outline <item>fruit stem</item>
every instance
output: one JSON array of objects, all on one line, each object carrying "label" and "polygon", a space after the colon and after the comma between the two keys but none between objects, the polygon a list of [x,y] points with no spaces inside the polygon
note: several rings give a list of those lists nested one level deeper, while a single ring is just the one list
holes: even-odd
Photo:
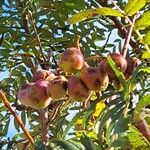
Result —
[{"label": "fruit stem", "polygon": [[70,47],[76,47],[79,51],[80,49],[80,40],[81,36],[79,35],[77,35],[74,39],[72,45],[71,43]]},{"label": "fruit stem", "polygon": [[4,93],[1,89],[0,91],[0,99],[2,99],[3,103],[4,101],[5,106],[12,114],[16,120],[17,122],[24,132],[24,133],[29,141],[30,143],[34,144],[34,140],[31,135],[25,127],[21,119],[13,109],[11,106]]}]

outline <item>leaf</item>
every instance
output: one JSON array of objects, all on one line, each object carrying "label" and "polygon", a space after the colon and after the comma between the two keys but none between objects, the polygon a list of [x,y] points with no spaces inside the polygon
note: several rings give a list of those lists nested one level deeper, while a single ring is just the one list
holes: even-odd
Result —
[{"label": "leaf", "polygon": [[67,141],[59,139],[57,139],[52,142],[54,143],[61,148],[58,149],[62,150],[61,149],[76,150],[86,150],[83,145],[72,140],[67,140]]},{"label": "leaf", "polygon": [[21,114],[21,119],[23,122],[25,126],[26,123],[26,115],[25,111],[22,111]]},{"label": "leaf", "polygon": [[80,140],[82,144],[83,144],[86,149],[87,150],[98,150],[101,148],[97,147],[99,146],[95,144],[92,140],[92,139],[85,135],[81,137]]},{"label": "leaf", "polygon": [[[100,142],[102,142],[102,135],[103,129],[106,124],[106,123],[109,119],[110,117],[111,119],[112,120],[110,121],[115,122],[116,118],[117,120],[118,118],[122,113],[124,105],[124,102],[123,101],[119,102],[121,103],[117,102],[119,99],[117,99],[115,106],[112,108],[112,105],[111,105],[106,109],[106,111],[102,116],[98,118],[96,123],[95,126],[96,134],[97,132]],[[110,106],[111,106],[111,110],[110,107]]]},{"label": "leaf", "polygon": [[145,59],[149,59],[150,57],[150,52],[146,51],[144,51],[142,55],[142,58]]},{"label": "leaf", "polygon": [[139,70],[140,71],[144,71],[142,72],[150,73],[150,67],[146,67]]},{"label": "leaf", "polygon": [[135,111],[140,112],[141,112],[142,108],[147,107],[145,106],[150,105],[150,94],[148,94],[146,95],[140,99],[140,100],[137,105],[135,109]]},{"label": "leaf", "polygon": [[108,62],[111,67],[115,73],[122,85],[124,86],[126,82],[125,79],[125,78],[122,72],[120,71],[115,63],[109,55],[107,58],[107,60]]},{"label": "leaf", "polygon": [[143,136],[142,136],[140,132],[139,134],[139,131],[133,126],[129,125],[129,133],[127,135],[130,142],[133,147],[133,149],[139,148],[140,150],[140,148],[144,150],[147,150],[149,150],[145,148],[147,147],[148,149],[148,146],[144,139],[143,140]]},{"label": "leaf", "polygon": [[8,121],[6,123],[5,128],[4,126],[3,132],[4,136],[6,136],[8,132],[9,125],[10,121],[10,119],[8,119]]},{"label": "leaf", "polygon": [[146,0],[129,0],[127,4],[126,5],[124,10],[127,15],[130,16],[134,15],[135,13],[146,5]]},{"label": "leaf", "polygon": [[144,13],[140,18],[136,20],[135,25],[135,27],[139,29],[139,30],[143,30],[149,27],[150,25],[150,11],[148,11]]},{"label": "leaf", "polygon": [[87,19],[89,19],[93,17],[102,15],[107,16],[118,16],[123,17],[123,15],[119,12],[118,11],[111,8],[105,7],[102,8],[90,9],[87,10],[74,15],[66,21],[70,24],[72,24],[83,21]]},{"label": "leaf", "polygon": [[68,125],[65,130],[63,134],[64,134],[64,137],[66,135],[72,126],[74,126],[78,119],[82,116],[83,112],[80,112],[75,115],[75,116]]},{"label": "leaf", "polygon": [[144,43],[146,44],[150,44],[150,31],[149,31],[144,38]]}]

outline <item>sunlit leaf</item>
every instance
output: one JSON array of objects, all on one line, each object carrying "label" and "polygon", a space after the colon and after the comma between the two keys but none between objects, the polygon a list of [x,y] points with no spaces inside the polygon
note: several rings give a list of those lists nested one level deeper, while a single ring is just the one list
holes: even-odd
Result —
[{"label": "sunlit leaf", "polygon": [[111,8],[105,7],[102,8],[90,9],[87,10],[74,15],[66,21],[70,24],[74,24],[74,23],[83,21],[87,19],[89,19],[93,17],[102,15],[107,16],[118,16],[123,17],[123,15],[119,12],[118,11]]},{"label": "sunlit leaf", "polygon": [[142,58],[145,59],[149,59],[150,57],[150,52],[146,51],[144,51],[142,55]]},{"label": "sunlit leaf", "polygon": [[148,11],[144,13],[140,18],[136,20],[135,25],[135,27],[139,29],[139,30],[143,30],[149,27],[150,25],[150,11]]},{"label": "sunlit leaf", "polygon": [[139,70],[140,71],[144,71],[142,72],[150,73],[150,67],[146,67]]},{"label": "sunlit leaf", "polygon": [[148,105],[150,105],[150,94],[148,94],[146,95],[140,99],[138,103],[137,104],[136,108],[134,109],[138,112],[140,112],[142,109],[143,108],[147,106]]},{"label": "sunlit leaf", "polygon": [[137,149],[137,148],[145,150],[149,150],[146,148],[150,147],[148,145],[141,134],[142,133],[138,133],[140,132],[133,126],[129,125],[129,131],[127,135],[131,145],[132,145],[133,149]]},{"label": "sunlit leaf", "polygon": [[145,35],[144,40],[144,41],[146,44],[150,44],[150,31]]},{"label": "sunlit leaf", "polygon": [[146,4],[146,0],[129,0],[127,4],[126,5],[124,10],[127,15],[130,16],[135,15],[133,14],[137,13],[137,11],[144,7]]}]

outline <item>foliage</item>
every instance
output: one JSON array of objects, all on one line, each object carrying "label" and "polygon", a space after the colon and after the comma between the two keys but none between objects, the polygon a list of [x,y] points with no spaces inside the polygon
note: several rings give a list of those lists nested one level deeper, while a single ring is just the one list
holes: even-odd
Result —
[{"label": "foliage", "polygon": [[[16,0],[4,0],[0,2],[0,72],[5,74],[0,81],[0,87],[6,94],[12,107],[19,115],[31,134],[35,141],[35,145],[28,145],[28,142],[20,127],[2,101],[0,101],[0,149],[20,149],[27,146],[31,149],[42,150],[51,149],[90,150],[109,149],[113,147],[115,149],[149,149],[150,144],[144,136],[136,127],[134,117],[136,111],[145,118],[149,126],[150,115],[144,114],[145,109],[149,109],[150,104],[150,84],[149,79],[150,69],[149,65],[150,51],[150,34],[149,30],[150,26],[150,3],[145,0],[131,0],[127,1],[119,0],[114,5],[113,0],[104,1],[96,0],[93,1],[89,0],[27,0],[22,1]],[[109,57],[107,58],[108,62],[114,71],[121,84],[121,88],[117,89],[113,87],[111,80],[108,87],[104,92],[92,92],[89,104],[84,108],[85,103],[75,102],[68,100],[62,101],[48,107],[49,121],[48,119],[49,134],[48,145],[41,140],[41,134],[43,131],[41,128],[41,121],[37,110],[26,107],[19,103],[17,96],[18,88],[25,83],[31,82],[33,74],[36,70],[43,69],[51,70],[57,73],[58,64],[60,55],[72,42],[76,34],[81,36],[80,43],[83,55],[90,65],[96,67],[101,57],[105,56],[109,53],[115,52],[122,53],[122,48],[128,33],[129,26],[133,26],[133,32],[130,39],[130,45],[126,57],[136,56],[143,62],[138,67],[133,70],[132,75],[128,78],[117,68],[115,62]],[[14,137],[9,137],[9,133],[12,125],[16,128]],[[128,20],[137,14],[135,25]],[[92,56],[99,56],[98,60],[92,59]]]}]

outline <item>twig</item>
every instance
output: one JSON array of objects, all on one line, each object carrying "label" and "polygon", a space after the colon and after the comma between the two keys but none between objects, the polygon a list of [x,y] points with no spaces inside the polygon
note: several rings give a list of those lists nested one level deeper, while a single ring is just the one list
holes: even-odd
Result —
[{"label": "twig", "polygon": [[109,40],[110,36],[112,32],[111,31],[108,35],[107,39],[101,51],[103,51],[105,48]]},{"label": "twig", "polygon": [[[121,52],[124,57],[126,57],[127,51],[130,41],[133,29],[133,26],[131,26],[128,30],[128,32],[127,32],[124,44],[122,51],[123,52]],[[136,14],[133,18],[132,22],[133,22],[134,25],[136,18]]]},{"label": "twig", "polygon": [[0,99],[2,99],[3,103],[4,101],[5,106],[12,114],[16,120],[17,122],[24,132],[24,133],[29,141],[30,141],[30,143],[34,144],[34,140],[28,131],[25,127],[21,119],[13,109],[11,106],[4,93],[1,89],[0,92]]},{"label": "twig", "polygon": [[46,143],[47,143],[49,138],[48,133],[49,128],[48,127],[48,112],[47,108],[45,109],[39,110],[37,111],[39,115],[40,120],[41,120],[42,127],[41,131],[42,129],[42,141]]},{"label": "twig", "polygon": [[36,35],[38,41],[38,45],[42,56],[45,63],[46,62],[47,62],[43,52],[40,38],[35,25],[33,20],[32,13],[31,11],[27,11],[29,12],[28,15],[29,13],[29,18],[30,18],[33,29]]},{"label": "twig", "polygon": [[112,0],[110,0],[118,10],[118,11],[122,13],[128,21],[128,22],[132,27],[135,32],[138,36],[140,41],[144,46],[146,50],[150,53],[150,50],[147,44],[145,44],[143,38],[138,29],[135,28],[137,27],[135,27],[133,22],[132,24],[132,22],[128,16],[126,16],[125,12],[118,7],[116,3]]},{"label": "twig", "polygon": [[[123,24],[115,17],[110,17],[110,19],[114,22],[116,27],[122,36],[125,38],[126,34],[127,36],[127,31],[125,27],[123,27]],[[133,49],[133,50],[137,49],[137,44],[131,36],[130,43],[130,44]],[[104,7],[108,7],[107,1],[109,0],[99,0],[100,5]]]}]

